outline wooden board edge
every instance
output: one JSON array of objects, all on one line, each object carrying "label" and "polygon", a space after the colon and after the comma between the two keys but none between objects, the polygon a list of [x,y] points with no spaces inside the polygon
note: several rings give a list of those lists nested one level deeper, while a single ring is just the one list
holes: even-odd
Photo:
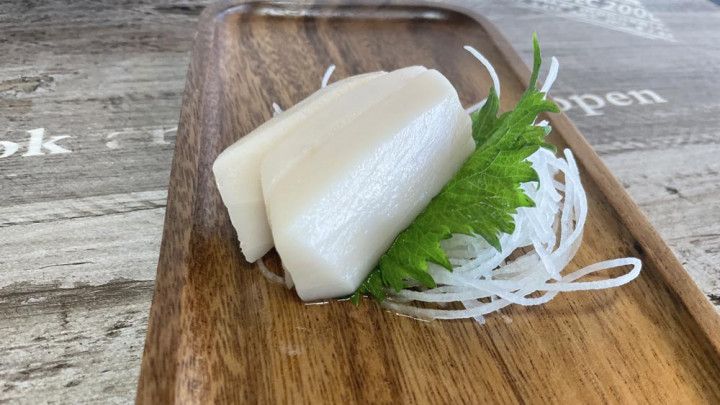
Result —
[{"label": "wooden board edge", "polygon": [[[177,370],[180,366],[184,349],[182,344],[183,338],[182,316],[183,310],[183,289],[186,283],[187,269],[185,262],[190,243],[191,219],[195,205],[194,196],[198,159],[193,157],[202,136],[200,125],[205,111],[203,100],[208,98],[207,76],[212,70],[211,57],[217,27],[215,21],[218,15],[237,3],[226,1],[206,7],[199,17],[183,94],[176,141],[171,168],[169,188],[157,271],[135,401],[139,404],[174,403],[178,395]],[[180,164],[180,162],[193,162],[190,166]]]}]

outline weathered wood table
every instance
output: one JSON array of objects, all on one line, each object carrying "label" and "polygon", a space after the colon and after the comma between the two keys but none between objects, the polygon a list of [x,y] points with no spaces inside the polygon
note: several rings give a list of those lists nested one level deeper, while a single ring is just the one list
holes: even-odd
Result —
[{"label": "weathered wood table", "polygon": [[[196,20],[206,2],[196,0],[151,4],[141,1],[114,2],[108,0],[88,2],[3,3],[0,7],[0,403],[81,402],[128,403],[134,396],[162,229],[167,183],[187,62]],[[595,1],[535,0],[467,2],[492,20],[526,58],[530,58],[530,34],[537,30],[546,54],[559,57],[562,71],[552,93],[659,229],[709,299],[720,307],[720,82],[717,78],[720,73],[720,7],[706,0],[641,2],[637,0]]]}]

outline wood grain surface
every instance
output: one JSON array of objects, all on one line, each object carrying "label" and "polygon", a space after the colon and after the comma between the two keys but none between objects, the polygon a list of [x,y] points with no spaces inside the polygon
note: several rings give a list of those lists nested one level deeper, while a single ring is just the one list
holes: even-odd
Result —
[{"label": "wood grain surface", "polygon": [[[270,104],[293,105],[315,89],[326,65],[338,60],[337,77],[418,64],[439,69],[454,83],[466,105],[486,94],[490,79],[468,75],[478,64],[461,49],[464,43],[477,47],[497,68],[503,88],[502,108],[512,107],[523,91],[530,73],[512,48],[486,20],[442,8],[418,6],[343,6],[248,3],[232,6],[230,2],[205,10],[193,51],[177,137],[159,266],[137,396],[138,403],[314,403],[471,402],[480,398],[489,402],[689,402],[696,403],[720,401],[720,317],[589,145],[564,115],[550,115],[555,145],[572,148],[580,162],[590,207],[584,243],[570,267],[576,268],[605,259],[628,255],[642,258],[645,269],[638,280],[617,290],[564,295],[542,307],[505,309],[482,326],[472,320],[425,323],[382,310],[368,299],[357,309],[345,301],[308,306],[283,287],[267,282],[252,265],[242,261],[231,225],[218,194],[211,172],[212,162],[223,149],[270,117]],[[273,256],[272,267],[281,268],[277,256]]]},{"label": "wood grain surface", "polygon": [[[14,155],[0,158],[0,403],[127,403],[134,398],[162,231],[168,176],[192,38],[205,0],[127,1],[74,1],[50,0],[41,2],[9,1],[0,3],[0,141],[16,142],[21,148]],[[650,89],[666,102],[618,106],[605,101],[598,115],[589,115],[574,102],[567,112],[642,209],[710,300],[720,305],[720,238],[718,234],[720,179],[720,105],[717,67],[720,63],[720,46],[715,39],[720,25],[720,7],[703,0],[637,2],[622,0],[613,3],[639,4],[674,35],[675,42],[647,38],[632,32],[622,32],[542,5],[548,1],[456,1],[490,18],[528,63],[531,58],[528,37],[537,30],[546,55],[558,55],[562,69],[552,94],[570,101],[574,97]],[[44,128],[47,136],[71,136],[57,142],[72,153],[25,157],[28,130]],[[476,67],[471,72],[481,79],[484,73]]]}]

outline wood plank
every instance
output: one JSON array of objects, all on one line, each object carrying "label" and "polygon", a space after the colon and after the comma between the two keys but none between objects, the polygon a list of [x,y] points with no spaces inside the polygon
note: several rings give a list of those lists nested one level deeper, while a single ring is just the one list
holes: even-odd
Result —
[{"label": "wood plank", "polygon": [[[196,18],[206,1],[170,1],[159,4],[108,1],[86,2],[47,1],[40,4],[7,1],[0,4],[0,54],[4,55],[0,73],[0,141],[18,142],[19,152],[0,161],[0,346],[0,403],[74,402],[128,403],[134,397],[159,247],[168,176],[181,97]],[[29,129],[45,128],[45,141],[54,136],[71,136],[56,143],[72,153],[25,157]]]},{"label": "wood plank", "polygon": [[114,281],[101,286],[87,286],[61,289],[55,284],[31,286],[32,292],[24,292],[29,286],[0,289],[0,335],[3,339],[0,348],[0,402],[10,403],[37,402],[109,403],[124,404],[135,389],[150,300],[152,295],[153,281]]},{"label": "wood plank", "polygon": [[606,157],[605,161],[623,181],[626,188],[633,196],[638,196],[640,205],[649,216],[663,237],[679,256],[684,267],[707,295],[717,306],[720,293],[720,269],[717,265],[720,255],[718,248],[720,238],[716,222],[710,219],[720,217],[720,203],[716,200],[720,189],[720,163],[716,158],[720,152],[720,145],[683,145],[665,149],[628,151]]},{"label": "wood plank", "polygon": [[28,224],[3,228],[0,237],[0,271],[3,275],[0,288],[15,285],[53,283],[58,288],[66,288],[81,285],[101,285],[112,281],[124,279],[140,281],[153,280],[159,245],[164,210],[159,208],[142,209],[115,214]]},{"label": "wood plank", "polygon": [[166,189],[149,191],[88,197],[82,197],[71,199],[13,205],[5,207],[0,207],[0,228],[13,226],[51,222],[70,219],[94,217],[151,209],[165,208],[167,195]]}]

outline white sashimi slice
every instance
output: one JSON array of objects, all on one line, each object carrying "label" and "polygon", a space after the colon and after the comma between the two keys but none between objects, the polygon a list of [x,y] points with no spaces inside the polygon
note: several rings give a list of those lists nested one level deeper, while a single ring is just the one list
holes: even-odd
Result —
[{"label": "white sashimi slice", "polygon": [[330,108],[336,99],[375,77],[382,76],[386,72],[374,72],[344,79],[317,91],[293,107],[279,114],[242,138],[223,151],[213,164],[214,176],[224,204],[227,208],[232,224],[236,230],[242,252],[248,262],[254,262],[273,247],[272,235],[267,220],[260,178],[260,165],[262,159],[270,149],[291,132],[295,127],[306,124],[318,111],[325,111]]},{"label": "white sashimi slice", "polygon": [[[336,130],[321,144],[315,146],[290,170],[280,171],[270,190],[265,190],[265,160],[262,171],[264,194],[276,247],[300,297],[304,300],[315,300],[349,295],[357,288],[395,238],[414,219],[455,173],[475,148],[469,116],[464,112],[455,90],[445,77],[433,70],[428,70],[410,80],[401,88]],[[285,147],[281,144],[267,155],[266,161],[277,158],[274,154]]]},{"label": "white sashimi slice", "polygon": [[353,120],[364,111],[400,89],[411,79],[426,71],[426,67],[418,66],[412,66],[396,70],[363,83],[352,91],[336,98],[328,109],[317,114],[313,118],[313,122],[308,121],[305,125],[295,127],[288,136],[284,138],[262,162],[261,169],[262,188],[264,193],[272,191],[276,182],[315,148],[324,143],[328,137],[335,136],[337,130]]}]

